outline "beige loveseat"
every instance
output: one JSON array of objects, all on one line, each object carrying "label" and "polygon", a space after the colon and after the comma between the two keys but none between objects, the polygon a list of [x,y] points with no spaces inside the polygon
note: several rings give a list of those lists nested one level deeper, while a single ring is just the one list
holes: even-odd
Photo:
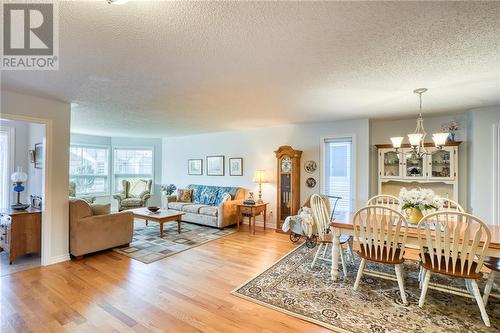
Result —
[{"label": "beige loveseat", "polygon": [[185,213],[182,217],[183,221],[195,223],[219,228],[223,228],[237,223],[237,204],[243,202],[246,194],[246,190],[239,187],[233,187],[211,186],[190,184],[187,188],[193,190],[191,202],[179,202],[176,195],[167,196],[167,206],[169,210],[179,211]]},{"label": "beige loveseat", "polygon": [[129,212],[123,212],[100,215],[93,215],[91,206],[83,199],[70,199],[70,254],[78,258],[86,254],[129,244],[132,240],[133,234],[133,213]]}]

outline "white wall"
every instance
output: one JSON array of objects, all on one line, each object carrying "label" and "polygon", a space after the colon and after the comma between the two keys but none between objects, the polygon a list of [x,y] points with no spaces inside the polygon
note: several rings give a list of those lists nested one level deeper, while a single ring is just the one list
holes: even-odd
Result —
[{"label": "white wall", "polygon": [[500,167],[500,138],[498,129],[500,125],[500,106],[495,107],[485,108],[471,110],[469,114],[470,122],[470,138],[471,143],[470,160],[470,182],[471,186],[470,197],[470,205],[473,213],[483,219],[485,223],[500,225],[500,218],[499,213],[500,205],[499,192],[500,183],[499,179]]},{"label": "white wall", "polygon": [[[92,145],[105,146],[109,148],[111,158],[109,163],[112,163],[113,155],[113,148],[117,147],[152,148],[154,156],[154,175],[153,194],[148,203],[150,205],[160,205],[161,197],[161,190],[160,192],[162,177],[162,139],[158,138],[137,138],[109,137],[99,136],[71,133],[71,144]],[[107,195],[103,196],[98,196],[95,203],[111,203],[113,211],[118,209],[116,200],[112,198],[112,195]],[[114,189],[113,184],[110,183],[112,194]]]},{"label": "white wall", "polygon": [[[44,231],[42,242],[44,249],[42,256],[42,264],[50,264],[69,259],[68,251],[69,247],[69,206],[68,199],[69,155],[70,119],[70,104],[62,102],[10,91],[1,90],[1,107],[2,117],[21,119],[25,117],[48,123],[46,140],[53,142],[46,156],[47,173],[43,176],[49,175],[49,179],[44,177],[45,200],[42,227]],[[50,223],[46,220],[50,216]],[[51,229],[46,229],[49,224]]]},{"label": "white wall", "polygon": [[[459,147],[459,164],[458,162],[459,191],[458,195],[460,203],[466,208],[468,205],[468,159],[470,140],[468,134],[468,117],[467,113],[461,113],[444,116],[432,117],[424,116],[424,126],[427,133],[426,141],[432,142],[432,133],[441,132],[441,125],[452,120],[456,120],[460,123],[461,129],[456,133],[455,141],[464,141]],[[397,136],[401,136],[405,137],[404,143],[408,143],[407,134],[414,132],[416,125],[416,116],[414,118],[395,120],[374,120],[370,121],[370,196],[375,195],[378,191],[378,161],[376,144],[391,144],[390,137]]]},{"label": "white wall", "polygon": [[[6,120],[0,120],[0,126],[14,128],[14,168],[11,172],[15,171],[17,167],[21,167],[23,171],[27,173],[28,179],[25,185],[25,191],[21,192],[20,200],[24,203],[29,203],[29,195],[32,194],[41,195],[42,191],[43,169],[35,169],[33,164],[29,160],[28,150],[34,150],[34,144],[43,141],[44,133],[44,125],[20,121]],[[16,199],[16,195],[13,191],[9,191],[10,201],[12,204]]]},{"label": "white wall", "polygon": [[[314,175],[307,174],[303,169],[304,163],[308,160],[313,160],[320,164],[320,141],[322,137],[356,134],[356,185],[356,203],[359,208],[368,199],[369,167],[369,123],[367,119],[358,120],[294,125],[279,127],[226,132],[198,135],[186,137],[171,137],[163,139],[163,183],[172,183],[181,188],[189,184],[223,185],[230,186],[241,186],[257,193],[257,185],[252,182],[254,171],[258,169],[266,170],[270,183],[263,185],[263,199],[270,203],[271,211],[275,213],[276,201],[276,161],[274,150],[283,145],[290,145],[295,149],[303,151],[301,162],[301,203],[311,194],[319,192],[320,179],[319,168]],[[206,176],[206,157],[212,155],[225,155],[225,176]],[[244,176],[228,176],[228,160],[232,157],[243,157]],[[187,159],[203,159],[204,176],[193,176],[187,175]],[[305,180],[312,176],[317,180],[317,185],[312,190],[306,187]],[[269,220],[275,224],[275,214]]]}]

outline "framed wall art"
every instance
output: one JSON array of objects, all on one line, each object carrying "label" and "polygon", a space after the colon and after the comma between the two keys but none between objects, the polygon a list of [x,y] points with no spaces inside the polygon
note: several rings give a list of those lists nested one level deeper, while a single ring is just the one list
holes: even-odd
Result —
[{"label": "framed wall art", "polygon": [[207,156],[206,159],[207,176],[224,176],[224,156]]},{"label": "framed wall art", "polygon": [[243,176],[243,158],[229,158],[229,175],[232,176]]},{"label": "framed wall art", "polygon": [[203,159],[189,159],[188,162],[188,175],[202,175],[203,173]]}]

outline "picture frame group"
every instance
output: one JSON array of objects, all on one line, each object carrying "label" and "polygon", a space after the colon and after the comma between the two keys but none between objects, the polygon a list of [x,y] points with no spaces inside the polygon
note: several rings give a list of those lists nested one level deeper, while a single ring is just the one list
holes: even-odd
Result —
[{"label": "picture frame group", "polygon": [[[225,176],[225,155],[215,155],[213,156],[206,156],[206,164],[205,164],[207,176]],[[236,158],[229,158],[229,176],[243,176],[243,158],[238,157]],[[188,159],[188,175],[204,175],[204,170],[203,159]]]}]

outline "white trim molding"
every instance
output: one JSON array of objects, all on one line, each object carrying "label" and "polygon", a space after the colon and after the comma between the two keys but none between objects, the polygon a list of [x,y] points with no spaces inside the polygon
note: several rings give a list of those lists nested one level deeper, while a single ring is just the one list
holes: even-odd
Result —
[{"label": "white trim molding", "polygon": [[68,261],[71,259],[69,253],[68,254],[60,255],[48,258],[48,260],[42,265],[46,266],[56,264],[63,262]]}]

